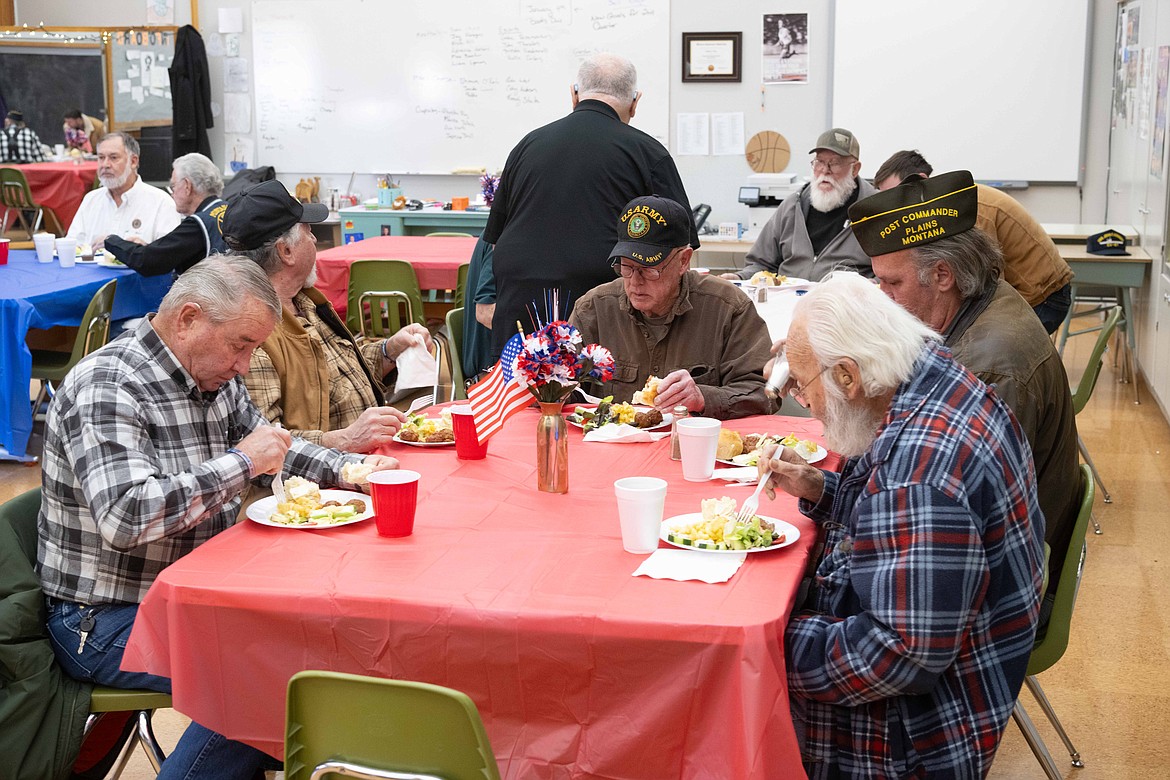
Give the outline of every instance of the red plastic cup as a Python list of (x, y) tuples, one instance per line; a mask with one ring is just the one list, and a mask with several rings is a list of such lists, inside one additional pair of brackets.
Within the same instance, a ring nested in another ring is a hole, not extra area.
[(482, 459), (486, 457), (488, 445), (486, 441), (481, 445), (478, 440), (478, 435), (473, 416), (471, 406), (466, 404), (454, 406), (450, 409), (457, 458), (468, 460)]
[(376, 525), (379, 535), (387, 537), (404, 537), (412, 534), (417, 502), (417, 493), (420, 474), (414, 471), (398, 469), (373, 472), (368, 477), (374, 508)]
[(6, 238), (0, 238), (0, 265), (6, 265), (8, 261), (10, 240)]

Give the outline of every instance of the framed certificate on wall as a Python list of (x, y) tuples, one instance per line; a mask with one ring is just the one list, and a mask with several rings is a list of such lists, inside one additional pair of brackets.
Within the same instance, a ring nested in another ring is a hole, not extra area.
[(682, 81), (687, 82), (741, 82), (742, 32), (721, 32), (719, 33), (682, 33)]

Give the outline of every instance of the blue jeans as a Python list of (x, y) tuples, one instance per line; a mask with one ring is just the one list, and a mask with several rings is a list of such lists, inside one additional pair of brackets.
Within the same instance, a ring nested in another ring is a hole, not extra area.
[(1051, 336), (1063, 322), (1071, 305), (1071, 282), (1052, 293), (1049, 297), (1033, 308), (1046, 330)]
[[(144, 673), (121, 671), (120, 664), (138, 609), (137, 605), (104, 605), (93, 607), (52, 600), (49, 605), (47, 626), (56, 658), (66, 673), (74, 678), (116, 688), (145, 689), (171, 693), (170, 679)], [(261, 770), (279, 768), (279, 763), (259, 750), (231, 740), (192, 721), (164, 763), (158, 778), (183, 778), (189, 780), (197, 778), (236, 778), (250, 780)], [(80, 653), (80, 621), (84, 615), (93, 615), (94, 627)]]

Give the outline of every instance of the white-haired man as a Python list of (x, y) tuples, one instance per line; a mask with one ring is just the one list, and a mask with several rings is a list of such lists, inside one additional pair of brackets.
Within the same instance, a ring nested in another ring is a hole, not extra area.
[(222, 195), (224, 183), (218, 168), (211, 160), (199, 153), (189, 153), (173, 161), (170, 189), (177, 212), (185, 217), (174, 230), (148, 244), (136, 237), (126, 239), (113, 235), (105, 237), (104, 247), (119, 260), (144, 276), (154, 276), (168, 273), (181, 274), (196, 263), (212, 254), (228, 252), (228, 248), (222, 237), (221, 220), (226, 207)]
[(98, 145), (98, 178), (102, 186), (86, 194), (69, 228), (67, 236), (77, 240), (79, 245), (89, 245), (96, 251), (102, 248), (106, 235), (113, 235), (149, 243), (173, 230), (180, 220), (174, 201), (162, 190), (144, 182), (138, 174), (140, 147), (136, 139), (122, 131), (105, 135)]
[(739, 272), (723, 274), (724, 278), (748, 279), (758, 272), (765, 271), (816, 281), (835, 270), (850, 270), (872, 277), (870, 260), (857, 242), (849, 228), (848, 207), (877, 191), (869, 182), (859, 177), (861, 167), (859, 142), (851, 132), (842, 128), (832, 128), (821, 134), (809, 154), (815, 155), (810, 163), (814, 178), (797, 193), (786, 198), (765, 225), (746, 256), (745, 267)]
[(816, 522), (822, 550), (808, 593), (798, 603), (785, 635), (789, 692), (803, 760), (810, 778), (865, 777), (985, 777), (1025, 675), (1037, 624), (1043, 566), (1043, 525), (1026, 441), (1010, 410), (989, 388), (952, 359), (936, 334), (859, 275), (838, 273), (797, 303), (786, 347), (791, 373), (792, 395), (824, 422), (828, 445), (848, 458), (842, 473), (822, 472), (789, 451), (768, 453), (760, 464), (771, 484), (801, 499), (800, 510)]
[[(196, 265), (177, 280), (152, 318), (142, 320), (136, 329), (86, 358), (67, 376), (51, 404), (46, 425), (42, 507), (38, 527), (38, 568), (48, 605), (47, 625), (55, 655), (67, 674), (75, 678), (113, 687), (171, 691), (169, 678), (120, 669), (123, 652), (143, 597), (162, 569), (236, 523), (242, 495), (253, 479), (284, 471), (324, 484), (340, 484), (343, 465), (363, 461), (362, 457), (316, 446), (267, 423), (250, 400), (239, 374), (247, 371), (250, 353), (268, 336), (280, 317), (280, 303), (266, 276), (248, 258), (226, 254)], [(263, 753), (192, 723), (164, 764), (162, 777), (252, 778), (257, 769), (272, 762)], [(374, 455), (363, 460), (376, 468), (396, 468), (395, 459)]]

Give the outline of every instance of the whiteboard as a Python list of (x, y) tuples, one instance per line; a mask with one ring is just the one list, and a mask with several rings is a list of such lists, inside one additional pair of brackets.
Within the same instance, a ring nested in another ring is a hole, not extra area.
[(528, 132), (569, 113), (571, 87), (582, 59), (595, 52), (611, 50), (633, 60), (643, 95), (633, 124), (666, 144), (668, 136), (669, 0), (446, 0), (440, 3), (429, 0), (256, 0), (252, 7), (257, 130), (256, 162), (284, 172), (350, 173), (450, 173), (463, 169), (501, 170), (509, 151)]
[(855, 132), (861, 146), (864, 175), (871, 175), (894, 151), (918, 148), (938, 173), (961, 168), (971, 170), (975, 179), (988, 181), (1077, 182), (1081, 169), (1086, 85), (1088, 0), (958, 0), (949, 3), (936, 0), (836, 0), (831, 123)]

